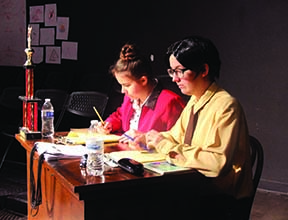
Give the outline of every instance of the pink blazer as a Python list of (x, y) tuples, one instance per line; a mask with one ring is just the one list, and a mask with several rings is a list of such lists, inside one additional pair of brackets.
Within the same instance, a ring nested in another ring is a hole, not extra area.
[[(146, 132), (152, 129), (159, 131), (165, 131), (170, 129), (174, 125), (176, 121), (179, 117), (186, 103), (181, 97), (175, 93), (171, 91), (166, 89), (160, 90), (155, 89), (143, 107), (139, 121), (138, 130), (142, 132)], [(113, 124), (113, 128), (112, 133), (122, 134), (129, 130), (130, 120), (133, 114), (134, 110), (132, 107), (132, 102), (128, 96), (124, 96), (123, 104), (105, 120)]]

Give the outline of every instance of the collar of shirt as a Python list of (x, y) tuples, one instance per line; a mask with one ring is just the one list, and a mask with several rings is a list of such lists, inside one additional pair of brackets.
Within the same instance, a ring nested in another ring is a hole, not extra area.
[(156, 86), (153, 90), (152, 92), (140, 106), (139, 101), (140, 100), (131, 100), (132, 102), (133, 109), (135, 109), (135, 110), (139, 108), (141, 109), (144, 105), (145, 106), (151, 109), (154, 109), (158, 98), (161, 92), (161, 88), (158, 86)]
[(147, 97), (145, 101), (140, 105), (140, 103), (139, 99), (135, 100), (132, 100), (132, 107), (134, 110), (134, 112), (130, 120), (130, 129), (133, 129), (138, 130), (138, 127), (141, 114), (142, 110), (142, 108), (144, 105), (148, 107), (149, 108), (154, 109), (158, 97), (160, 93), (160, 90), (154, 88), (150, 95), (148, 96)]
[(205, 105), (211, 98), (216, 92), (219, 88), (219, 87), (214, 81), (208, 88), (205, 92), (200, 98), (198, 101), (195, 96), (191, 96), (191, 97), (188, 103), (187, 102), (187, 107), (190, 108), (193, 106), (194, 106), (194, 111), (195, 113)]

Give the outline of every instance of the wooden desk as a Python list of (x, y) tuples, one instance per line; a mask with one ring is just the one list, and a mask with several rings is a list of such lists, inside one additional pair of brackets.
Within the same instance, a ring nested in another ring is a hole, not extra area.
[[(207, 179), (195, 171), (188, 171), (166, 175), (162, 176), (153, 172), (145, 171), (143, 176), (134, 176), (118, 168), (110, 168), (105, 171), (103, 177), (92, 177), (86, 175), (85, 170), (81, 170), (79, 166), (80, 159), (68, 159), (48, 162), (44, 161), (42, 165), (41, 183), (42, 193), (42, 203), (37, 210), (31, 210), (30, 185), (30, 153), (36, 140), (26, 140), (16, 133), (16, 138), (26, 150), (27, 154), (27, 180), (28, 202), (28, 219), (39, 219), (43, 220), (48, 219), (63, 220), (100, 219), (121, 219), (133, 217), (142, 219), (146, 217), (150, 219), (154, 216), (161, 216), (161, 220), (166, 216), (170, 218), (174, 215), (179, 217), (178, 211), (185, 215), (191, 213), (191, 199), (196, 198), (199, 193), (207, 192)], [(38, 162), (38, 155), (36, 151), (33, 160), (35, 180), (37, 178), (37, 174), (36, 170)], [(105, 147), (106, 152), (117, 150), (117, 144)], [(183, 202), (187, 203), (190, 198), (189, 208), (183, 210)], [(133, 210), (138, 210), (136, 216)]]

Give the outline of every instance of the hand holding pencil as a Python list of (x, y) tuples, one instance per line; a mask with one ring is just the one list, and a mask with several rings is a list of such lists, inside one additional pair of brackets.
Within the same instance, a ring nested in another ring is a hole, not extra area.
[(98, 122), (97, 127), (97, 132), (101, 134), (110, 134), (112, 130), (112, 124), (109, 122), (105, 122), (105, 120), (102, 124), (102, 122)]
[(94, 110), (100, 120), (100, 121), (97, 125), (97, 132), (103, 134), (110, 134), (110, 133), (112, 130), (112, 124), (108, 122), (103, 121), (102, 117), (101, 116), (98, 112), (96, 108), (94, 106), (93, 108)]

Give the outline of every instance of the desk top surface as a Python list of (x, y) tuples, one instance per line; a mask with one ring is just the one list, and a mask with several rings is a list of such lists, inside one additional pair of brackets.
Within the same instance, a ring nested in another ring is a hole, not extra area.
[[(63, 159), (55, 161), (44, 161), (43, 166), (50, 169), (53, 174), (74, 193), (86, 193), (92, 191), (102, 190), (108, 187), (114, 189), (121, 187), (129, 187), (133, 185), (143, 186), (161, 182), (165, 183), (165, 181), (172, 180), (177, 176), (177, 181), (181, 180), (181, 178), (187, 178), (187, 175), (191, 176), (191, 173), (198, 173), (195, 171), (188, 171), (170, 174), (161, 176), (162, 175), (146, 170), (145, 170), (142, 176), (136, 176), (129, 173), (125, 171), (118, 167), (114, 168), (109, 167), (105, 167), (105, 173), (101, 176), (88, 176), (85, 169), (80, 168), (80, 158), (75, 159)], [(36, 141), (50, 142), (54, 140), (43, 139), (39, 140), (25, 140), (20, 134), (16, 134), (15, 137), (19, 142), (26, 150), (29, 155)], [(105, 145), (105, 152), (119, 151), (124, 148), (117, 143), (111, 144)], [(66, 133), (61, 132), (60, 135), (65, 135)]]

